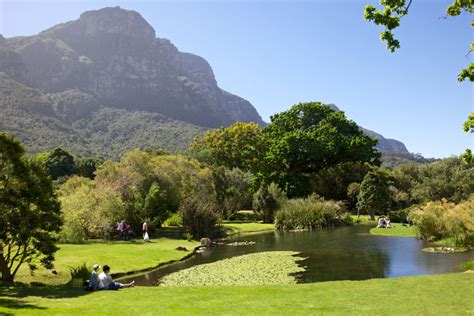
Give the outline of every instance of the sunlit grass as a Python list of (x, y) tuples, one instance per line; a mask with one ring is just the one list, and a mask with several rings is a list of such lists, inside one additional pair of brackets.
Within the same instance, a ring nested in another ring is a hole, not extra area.
[[(96, 263), (101, 265), (108, 264), (111, 268), (111, 273), (120, 273), (139, 270), (154, 267), (162, 263), (174, 260), (178, 260), (187, 255), (199, 244), (196, 242), (190, 242), (185, 240), (162, 238), (145, 243), (141, 240), (137, 240), (124, 242), (120, 241), (95, 241), (84, 244), (58, 244), (60, 249), (56, 254), (56, 259), (54, 263), (57, 275), (52, 274), (51, 271), (41, 268), (32, 276), (30, 274), (27, 265), (23, 266), (16, 277), (15, 281), (20, 282), (39, 282), (56, 285), (68, 282), (70, 277), (69, 271), (71, 267), (76, 267), (84, 262), (90, 267)], [(185, 248), (189, 251), (180, 251), (175, 249), (180, 246)]]
[(412, 226), (403, 225), (399, 223), (392, 223), (392, 228), (377, 228), (375, 227), (370, 230), (370, 233), (374, 235), (384, 236), (403, 237), (418, 237), (419, 235), (418, 229), (417, 227), (412, 225)]
[(474, 311), (472, 286), (474, 282), (474, 274), (458, 273), (452, 274), (408, 277), (359, 281), (339, 281), (308, 284), (261, 286), (220, 286), (198, 287), (138, 287), (116, 291), (100, 291), (89, 293), (79, 289), (61, 287), (51, 288), (26, 288), (20, 287), (14, 288), (0, 287), (0, 314), (37, 315), (199, 315), (340, 315), (472, 315)]

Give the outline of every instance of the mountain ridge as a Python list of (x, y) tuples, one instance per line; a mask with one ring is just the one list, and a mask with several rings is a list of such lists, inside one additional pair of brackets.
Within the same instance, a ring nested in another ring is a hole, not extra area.
[[(117, 159), (126, 151), (134, 148), (157, 147), (172, 151), (184, 151), (196, 134), (211, 128), (230, 125), (236, 121), (255, 122), (263, 127), (265, 123), (251, 103), (219, 87), (211, 67), (205, 59), (191, 53), (180, 52), (169, 39), (156, 37), (155, 29), (137, 12), (116, 7), (109, 7), (104, 9), (83, 12), (78, 19), (55, 25), (35, 35), (6, 38), (0, 35), (0, 109), (0, 129), (18, 136), (35, 152), (48, 150), (53, 147), (67, 145), (76, 153), (82, 155), (98, 155)], [(379, 134), (361, 127), (363, 131), (379, 140), (378, 149), (383, 152), (409, 154), (404, 144), (396, 140), (387, 139)]]
[[(115, 7), (109, 7), (98, 10), (83, 12), (77, 20), (58, 24), (34, 36), (7, 38), (0, 42), (1, 50), (0, 55), (5, 62), (0, 62), (0, 70), (6, 73), (16, 80), (50, 93), (76, 89), (93, 95), (102, 103), (112, 107), (158, 113), (180, 120), (207, 127), (227, 126), (236, 121), (253, 122), (263, 125), (263, 121), (254, 107), (246, 100), (219, 88), (211, 67), (205, 59), (194, 54), (180, 52), (168, 39), (155, 38), (155, 29), (136, 12)], [(7, 66), (14, 63), (18, 65), (13, 69)]]

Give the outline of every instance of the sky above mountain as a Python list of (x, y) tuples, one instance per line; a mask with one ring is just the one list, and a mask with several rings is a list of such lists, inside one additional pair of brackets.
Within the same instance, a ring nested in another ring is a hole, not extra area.
[(0, 0), (0, 32), (6, 37), (35, 34), (55, 24), (78, 18), (83, 11), (118, 5), (124, 8), (138, 11), (155, 29), (158, 37), (168, 38), (182, 51), (192, 52), (205, 58), (211, 65), (220, 86), (250, 101), (267, 122), (272, 114), (288, 109), (292, 104), (308, 101), (318, 101), (337, 104), (348, 116), (359, 124), (389, 137), (403, 141), (410, 151), (420, 153), (428, 157), (443, 157), (461, 153), (465, 148), (474, 146), (473, 136), (462, 132), (461, 127), (469, 112), (474, 111), (472, 84), (456, 82), (458, 71), (471, 61), (466, 55), (472, 36), (468, 16), (444, 19), (444, 11), (451, 1), (414, 0), (410, 13), (396, 32), (402, 47), (394, 54), (389, 53), (379, 39), (380, 28), (363, 20), (363, 5), (376, 2), (371, 0), (279, 1), (118, 1), (42, 1)]

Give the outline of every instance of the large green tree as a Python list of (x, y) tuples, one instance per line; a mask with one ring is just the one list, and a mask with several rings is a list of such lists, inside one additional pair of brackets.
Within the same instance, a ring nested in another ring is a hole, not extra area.
[(343, 112), (333, 110), (330, 106), (317, 102), (295, 104), (290, 110), (271, 116), (271, 123), (264, 128), (263, 133), (265, 137), (267, 149), (262, 163), (261, 171), (270, 182), (276, 182), (291, 197), (308, 195), (311, 190), (310, 176), (324, 169), (346, 162), (360, 162), (379, 163), (380, 154), (374, 147), (378, 141), (366, 135), (360, 130), (356, 123), (346, 118)]
[(54, 233), (58, 233), (62, 224), (60, 213), (60, 207), (52, 184), (44, 169), (43, 165), (36, 160), (26, 158), (24, 149), (20, 143), (10, 136), (0, 132), (0, 263), (1, 281), (12, 283), (20, 267), (24, 264), (28, 264), (31, 270), (35, 270), (38, 263), (51, 269), (56, 250)]
[(61, 177), (68, 176), (72, 175), (76, 173), (76, 168), (74, 156), (66, 150), (59, 147), (52, 150), (45, 158), (44, 163), (46, 167), (48, 172), (53, 180), (55, 180)]
[(390, 186), (393, 184), (393, 180), (390, 174), (386, 171), (382, 169), (376, 169), (366, 174), (360, 186), (357, 204), (358, 211), (369, 213), (372, 220), (374, 220), (376, 211), (380, 214), (386, 213), (392, 203), (392, 198), (390, 190)]
[(198, 136), (190, 146), (190, 150), (193, 155), (200, 160), (216, 166), (223, 166), (230, 169), (237, 168), (246, 171), (256, 171), (260, 162), (260, 158), (265, 149), (265, 143), (263, 137), (261, 128), (256, 123), (247, 123), (237, 122), (227, 128), (222, 127), (208, 131), (203, 135)]

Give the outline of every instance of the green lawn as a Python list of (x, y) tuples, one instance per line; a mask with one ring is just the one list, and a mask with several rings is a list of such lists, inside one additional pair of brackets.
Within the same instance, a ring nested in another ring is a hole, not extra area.
[(81, 290), (64, 287), (28, 288), (22, 287), (12, 288), (0, 287), (0, 314), (39, 315), (172, 315), (317, 315), (325, 314), (348, 315), (474, 315), (474, 293), (472, 289), (474, 282), (474, 274), (457, 273), (453, 274), (407, 277), (387, 279), (375, 279), (364, 281), (340, 281), (298, 285), (258, 286), (186, 287), (161, 288), (157, 287), (138, 287), (116, 291), (103, 291), (87, 293)]
[(370, 230), (370, 233), (374, 235), (386, 236), (403, 237), (418, 237), (418, 230), (416, 226), (403, 226), (402, 224), (398, 223), (392, 223), (392, 228), (377, 228), (375, 227)]
[(254, 222), (224, 222), (223, 225), (225, 230), (225, 234), (228, 235), (257, 232), (270, 231), (275, 230), (275, 225), (270, 223)]
[[(70, 278), (69, 267), (75, 267), (84, 262), (90, 266), (96, 263), (101, 265), (108, 264), (111, 268), (111, 273), (120, 273), (140, 270), (153, 267), (172, 260), (178, 260), (189, 254), (198, 244), (198, 242), (189, 242), (185, 240), (179, 240), (166, 238), (163, 238), (146, 243), (140, 240), (124, 242), (120, 241), (103, 242), (92, 242), (77, 245), (73, 244), (59, 244), (60, 249), (56, 254), (55, 267), (58, 273), (57, 275), (52, 274), (49, 270), (39, 269), (32, 277), (26, 265), (23, 265), (14, 281), (20, 282), (32, 282), (32, 281), (55, 285), (66, 283)], [(180, 246), (186, 247), (188, 251), (179, 251), (174, 248)]]

